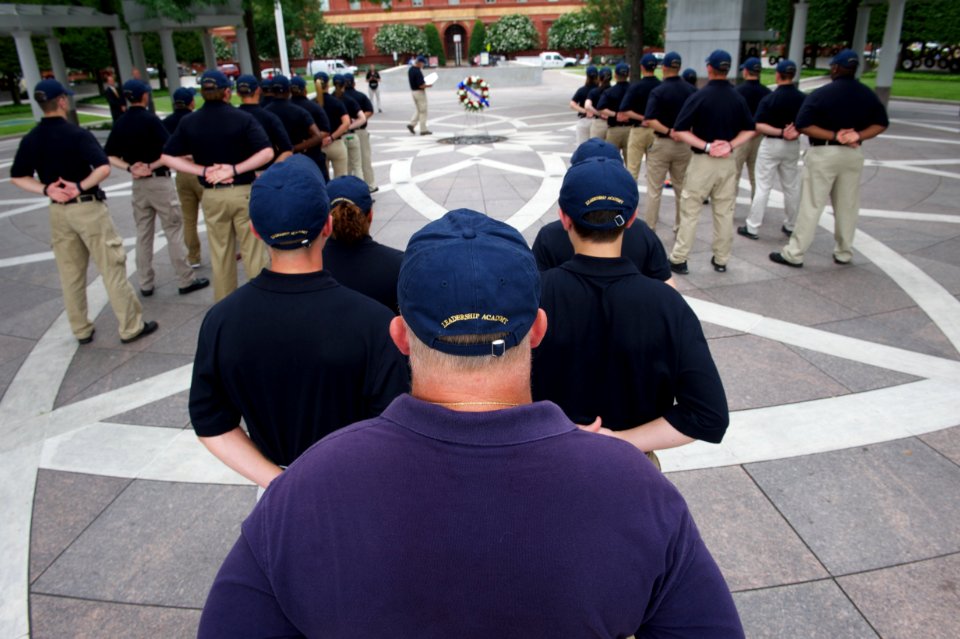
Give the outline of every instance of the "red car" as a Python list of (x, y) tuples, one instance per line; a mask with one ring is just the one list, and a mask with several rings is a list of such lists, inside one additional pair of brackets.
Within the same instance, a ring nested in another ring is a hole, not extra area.
[(235, 79), (240, 76), (240, 69), (236, 64), (229, 63), (218, 66), (219, 71), (228, 77)]

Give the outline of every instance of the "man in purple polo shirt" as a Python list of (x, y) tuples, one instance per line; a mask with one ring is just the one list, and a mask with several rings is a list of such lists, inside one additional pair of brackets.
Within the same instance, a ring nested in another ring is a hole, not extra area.
[(555, 637), (743, 637), (743, 631), (729, 591), (678, 492), (636, 448), (625, 442), (579, 429), (551, 402), (531, 403), (530, 353), (547, 331), (547, 317), (539, 307), (539, 273), (524, 239), (515, 229), (476, 212), (460, 209), (426, 226), (408, 242), (397, 289), (401, 316), (394, 319), (389, 332), (400, 351), (410, 356), (412, 392), (396, 398), (381, 416), (336, 431), (312, 447), (275, 480), (245, 523), (210, 592), (200, 623), (200, 638), (286, 636), (335, 637), (391, 636), (424, 638)]

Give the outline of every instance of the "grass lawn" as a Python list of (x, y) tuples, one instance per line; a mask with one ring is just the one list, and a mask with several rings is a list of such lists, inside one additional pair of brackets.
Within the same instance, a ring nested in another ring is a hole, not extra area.
[[(10, 105), (0, 108), (0, 136), (14, 135), (28, 132), (36, 126), (30, 106), (24, 105), (18, 107)], [(79, 120), (82, 125), (93, 124), (111, 121), (109, 115), (104, 117), (80, 113)]]
[[(159, 112), (168, 114), (173, 112), (172, 102), (168, 90), (158, 90), (152, 92), (155, 110)], [(81, 100), (79, 104), (89, 104), (107, 106), (106, 98), (100, 96), (96, 96)], [(199, 92), (195, 96), (195, 100), (196, 108), (200, 108), (204, 101)], [(235, 106), (241, 103), (238, 94), (234, 93), (231, 97), (231, 102)]]

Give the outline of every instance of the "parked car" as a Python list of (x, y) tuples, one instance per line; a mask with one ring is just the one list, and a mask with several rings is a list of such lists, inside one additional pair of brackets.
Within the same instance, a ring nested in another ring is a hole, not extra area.
[(308, 62), (306, 70), (306, 75), (311, 78), (318, 72), (323, 71), (330, 75), (339, 74), (356, 74), (357, 70), (357, 66), (348, 65), (341, 59), (321, 59), (319, 60), (312, 60)]
[(218, 70), (229, 78), (235, 79), (240, 76), (240, 70), (238, 65), (231, 63), (227, 63), (218, 66)]
[(553, 68), (572, 67), (576, 65), (578, 61), (574, 58), (561, 56), (558, 52), (543, 52), (536, 56), (521, 56), (516, 58), (516, 62), (523, 64), (534, 66), (540, 66), (544, 68)]

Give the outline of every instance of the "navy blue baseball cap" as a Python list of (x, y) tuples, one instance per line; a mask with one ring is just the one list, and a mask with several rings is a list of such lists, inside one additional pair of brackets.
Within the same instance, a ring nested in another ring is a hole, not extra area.
[(126, 100), (133, 102), (141, 100), (143, 96), (151, 91), (150, 86), (146, 83), (137, 79), (126, 80), (122, 87), (122, 91)]
[(601, 67), (598, 73), (601, 78), (605, 77), (609, 79), (610, 78), (612, 77), (612, 72), (610, 68), (608, 67)]
[(325, 72), (321, 71), (314, 74), (314, 80), (319, 80), (324, 83), (327, 83), (329, 80), (329, 75)]
[(345, 84), (345, 79), (343, 74), (334, 74), (332, 77), (332, 81), (334, 85), (340, 85)]
[(34, 99), (39, 103), (45, 102), (56, 98), (62, 95), (74, 95), (74, 92), (65, 87), (55, 79), (49, 79), (38, 82), (34, 89)]
[[(624, 227), (636, 211), (639, 201), (639, 193), (636, 182), (622, 162), (603, 157), (592, 157), (572, 165), (564, 176), (558, 200), (560, 210), (580, 225), (591, 229), (606, 230)], [(613, 220), (604, 224), (591, 223), (584, 220), (584, 215), (594, 211), (616, 211), (620, 214)]]
[(421, 63), (427, 63), (427, 59), (424, 55), (420, 55), (416, 57), (416, 62)]
[(300, 76), (294, 76), (290, 78), (290, 86), (295, 87), (306, 90), (306, 81)]
[(729, 71), (732, 61), (730, 54), (722, 49), (717, 49), (708, 56), (705, 63), (707, 64), (716, 70), (725, 72)]
[(274, 93), (285, 93), (289, 91), (290, 87), (290, 79), (284, 75), (278, 74), (274, 76), (271, 86)]
[(640, 61), (640, 66), (647, 70), (652, 70), (656, 69), (659, 63), (655, 55), (648, 53), (643, 55)]
[(783, 58), (778, 63), (776, 66), (776, 72), (786, 75), (795, 75), (797, 71), (797, 67), (796, 63), (789, 59)]
[(602, 139), (598, 138), (591, 138), (580, 144), (571, 156), (571, 165), (592, 157), (605, 157), (610, 159), (619, 160), (622, 164), (622, 157), (618, 148)]
[(252, 95), (256, 91), (260, 84), (255, 76), (249, 74), (245, 74), (238, 77), (236, 81), (236, 89), (238, 94), (245, 95)]
[[(412, 236), (406, 248), (398, 279), (398, 302), (401, 316), (417, 338), (432, 349), (453, 355), (468, 356), (499, 355), (520, 343), (529, 332), (538, 314), (540, 298), (540, 278), (534, 257), (522, 235), (511, 226), (478, 212), (467, 209), (457, 209), (428, 224)], [(478, 344), (458, 344), (453, 340), (462, 335), (497, 336), (489, 342)]]
[(595, 65), (590, 65), (586, 67), (585, 73), (587, 77), (595, 77), (600, 73)]
[(857, 53), (850, 49), (843, 49), (830, 60), (830, 66), (837, 65), (844, 68), (852, 69), (858, 67), (859, 63), (859, 57)]
[(252, 185), (249, 203), (249, 216), (254, 228), (263, 241), (274, 249), (291, 250), (305, 246), (314, 240), (320, 233), (328, 219), (330, 206), (323, 176), (314, 160), (302, 154), (297, 154), (283, 162), (272, 164)]
[(364, 213), (369, 213), (373, 202), (370, 192), (369, 186), (362, 180), (356, 176), (346, 175), (334, 179), (327, 183), (327, 192), (330, 198), (331, 207), (340, 202), (344, 202), (355, 205)]
[(182, 87), (173, 92), (173, 97), (174, 105), (188, 106), (194, 99), (196, 92), (193, 88)]
[(630, 72), (630, 65), (624, 62), (621, 62), (615, 65), (615, 74), (618, 76), (628, 76)]
[(202, 89), (230, 88), (232, 86), (231, 82), (227, 76), (218, 70), (208, 70), (203, 73), (200, 78), (199, 83)]
[(663, 59), (663, 66), (667, 68), (674, 68), (679, 69), (682, 65), (682, 58), (678, 53), (671, 51), (666, 54)]
[(697, 72), (692, 68), (688, 68), (683, 70), (681, 74), (682, 79), (688, 82), (695, 83), (698, 78)]
[(749, 57), (739, 66), (740, 70), (746, 70), (752, 73), (760, 73), (762, 69), (762, 64), (759, 58), (755, 57)]

